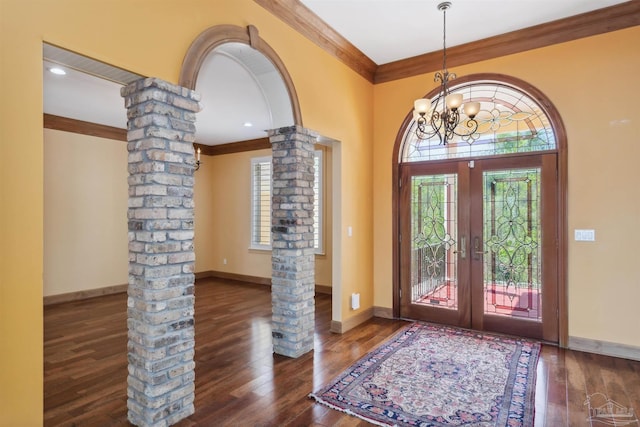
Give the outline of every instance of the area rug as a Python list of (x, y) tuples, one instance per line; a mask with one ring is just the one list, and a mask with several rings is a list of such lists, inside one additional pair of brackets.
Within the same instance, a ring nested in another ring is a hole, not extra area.
[(495, 427), (512, 426), (532, 427), (534, 418), (536, 366), (540, 351), (540, 344), (533, 341), (483, 333), (432, 324), (412, 323), (389, 340), (359, 360), (323, 389), (309, 395), (317, 401), (331, 408), (356, 416), (373, 424), (384, 426), (418, 426), (422, 427), (461, 426)]

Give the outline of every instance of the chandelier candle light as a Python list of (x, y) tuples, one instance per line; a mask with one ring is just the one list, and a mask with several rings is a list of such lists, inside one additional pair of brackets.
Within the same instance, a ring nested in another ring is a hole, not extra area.
[(199, 146), (196, 151), (196, 160), (195, 164), (194, 171), (198, 171), (200, 167), (201, 163), (201, 149)]
[[(442, 2), (437, 7), (443, 14), (443, 70), (435, 74), (434, 81), (441, 83), (441, 92), (436, 99), (443, 98), (442, 111), (431, 110), (432, 101), (426, 97), (415, 100), (413, 114), (417, 125), (415, 132), (418, 139), (427, 140), (437, 135), (444, 146), (456, 136), (466, 136), (474, 133), (478, 129), (478, 124), (475, 118), (480, 109), (480, 102), (467, 102), (463, 105), (463, 95), (458, 93), (450, 93), (447, 86), (450, 81), (456, 78), (455, 74), (448, 71), (446, 67), (446, 12), (451, 6), (451, 2)], [(458, 130), (461, 121), (460, 108), (467, 117), (463, 122), (463, 128)]]

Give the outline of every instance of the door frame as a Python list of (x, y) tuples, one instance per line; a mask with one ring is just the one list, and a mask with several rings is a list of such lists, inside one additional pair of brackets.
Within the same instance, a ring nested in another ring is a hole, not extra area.
[[(421, 309), (423, 319), (432, 320), (438, 319), (447, 324), (463, 327), (468, 327), (471, 323), (471, 301), (470, 276), (471, 256), (466, 256), (463, 260), (455, 254), (457, 266), (456, 276), (457, 286), (457, 310), (438, 310), (432, 311), (431, 307), (426, 306)], [(457, 194), (469, 194), (470, 170), (465, 164), (467, 159), (455, 159), (430, 163), (421, 162), (404, 164), (399, 178), (402, 182), (401, 186), (400, 199), (409, 200), (412, 192), (411, 178), (426, 173), (430, 175), (453, 174), (457, 176)], [(469, 236), (470, 216), (470, 209), (461, 209), (459, 202), (456, 199), (456, 214), (457, 236)], [(405, 229), (399, 228), (399, 233), (405, 235), (404, 240), (398, 246), (408, 248), (411, 244), (411, 209), (405, 209), (403, 217), (398, 219), (398, 226), (404, 221)], [(407, 280), (411, 269), (411, 262), (410, 257), (400, 257), (399, 281), (397, 286), (401, 286), (403, 274)], [(408, 311), (412, 311), (411, 295), (403, 298)], [(470, 242), (466, 242), (464, 249), (458, 246), (457, 250), (467, 250)], [(399, 298), (399, 317), (402, 311), (402, 302)], [(424, 172), (425, 166), (429, 168), (428, 172)]]
[[(498, 157), (475, 161), (475, 177), (472, 183), (478, 187), (482, 187), (482, 176), (484, 172), (497, 170), (530, 168), (535, 167), (540, 168), (540, 192), (539, 220), (542, 225), (540, 244), (542, 248), (540, 263), (542, 267), (542, 295), (541, 322), (533, 322), (515, 317), (510, 317), (508, 322), (502, 315), (489, 314), (484, 311), (484, 286), (472, 286), (472, 313), (483, 313), (479, 316), (472, 316), (472, 329), (489, 330), (518, 335), (524, 328), (531, 336), (535, 335), (556, 343), (559, 337), (556, 327), (557, 302), (551, 290), (555, 290), (559, 294), (558, 283), (553, 286), (558, 258), (556, 244), (558, 236), (557, 223), (553, 221), (557, 216), (557, 200), (546, 190), (557, 187), (557, 154), (553, 152), (537, 152), (518, 156)], [(485, 260), (483, 255), (474, 257), (474, 250), (470, 247), (472, 277), (484, 279)], [(475, 215), (471, 219), (471, 230), (481, 231), (480, 239), (483, 251), (486, 247), (483, 229), (488, 218)], [(484, 199), (481, 188), (471, 191), (472, 207), (483, 209)], [(469, 235), (470, 244), (477, 236)]]
[[(558, 237), (557, 246), (558, 250), (557, 269), (555, 276), (558, 290), (558, 346), (565, 348), (568, 344), (568, 285), (567, 276), (568, 242), (567, 187), (568, 179), (567, 166), (568, 162), (567, 147), (567, 137), (565, 128), (559, 112), (547, 96), (538, 89), (527, 82), (511, 76), (492, 73), (482, 73), (464, 76), (455, 80), (456, 84), (490, 80), (506, 84), (522, 90), (535, 99), (548, 118), (556, 138), (557, 168), (557, 223)], [(401, 155), (405, 131), (411, 124), (413, 120), (412, 110), (406, 116), (396, 136), (392, 158), (392, 279), (393, 315), (397, 319), (400, 315), (400, 286), (401, 266), (399, 237), (400, 233), (400, 200), (401, 185), (400, 178)], [(431, 99), (438, 94), (440, 88), (436, 87), (424, 96)], [(483, 158), (469, 158), (466, 160), (478, 160)]]

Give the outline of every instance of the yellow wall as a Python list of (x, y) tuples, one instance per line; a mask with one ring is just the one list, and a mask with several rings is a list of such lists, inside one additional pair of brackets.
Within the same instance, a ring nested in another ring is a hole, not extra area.
[(43, 221), (42, 41), (45, 41), (144, 75), (158, 77), (176, 84), (184, 55), (197, 34), (216, 24), (256, 25), (262, 37), (273, 47), (285, 64), (296, 86), (305, 126), (341, 142), (342, 187), (340, 192), (342, 224), (354, 226), (354, 237), (344, 240), (341, 257), (342, 318), (353, 316), (347, 305), (350, 292), (360, 292), (363, 310), (373, 304), (372, 225), (372, 156), (373, 130), (372, 111), (373, 93), (371, 84), (250, 0), (192, 0), (187, 3), (173, 0), (112, 0), (108, 2), (101, 0), (1, 0), (0, 7), (0, 94), (0, 203), (0, 333), (2, 345), (0, 352), (0, 424), (15, 426), (34, 426), (42, 423), (42, 371)]
[[(200, 176), (196, 175), (197, 185), (208, 185), (208, 196), (212, 199), (210, 209), (206, 214), (211, 217), (214, 227), (209, 234), (200, 233), (196, 228), (196, 240), (205, 239), (211, 240), (211, 251), (203, 262), (208, 266), (208, 270), (218, 271), (260, 277), (271, 277), (271, 251), (249, 250), (250, 240), (251, 188), (251, 157), (271, 156), (271, 150), (260, 150), (251, 152), (246, 152), (202, 158), (206, 163), (201, 167), (211, 171), (206, 182), (200, 182)], [(196, 221), (200, 222), (199, 211), (196, 211)], [(197, 264), (196, 271), (203, 271)], [(226, 257), (227, 264), (222, 263)]]
[[(625, 30), (473, 64), (451, 70), (460, 76), (484, 72), (508, 74), (529, 82), (548, 96), (562, 116), (568, 136), (568, 224), (570, 236), (568, 266), (569, 336), (640, 346), (640, 333), (637, 303), (640, 299), (640, 271), (637, 267), (637, 243), (640, 239), (640, 193), (637, 188), (640, 177), (637, 161), (640, 155), (640, 114), (635, 105), (640, 89), (637, 77), (640, 73), (640, 26)], [(375, 86), (374, 205), (374, 231), (375, 241), (374, 270), (375, 306), (392, 307), (391, 173), (393, 144), (402, 122), (411, 109), (413, 100), (426, 94), (434, 85), (431, 74)], [(596, 242), (574, 242), (573, 229), (595, 229)]]
[[(43, 296), (49, 296), (126, 284), (128, 280), (127, 237), (127, 206), (128, 202), (127, 169), (127, 148), (125, 142), (54, 130), (44, 129), (44, 264)], [(252, 157), (271, 156), (271, 149), (212, 157), (204, 156), (202, 167), (195, 175), (194, 197), (195, 201), (195, 234), (196, 272), (217, 271), (266, 278), (271, 277), (271, 251), (249, 250), (250, 230), (250, 161)], [(331, 216), (326, 217), (327, 253), (316, 256), (316, 284), (331, 286)], [(331, 160), (330, 153), (325, 157), (327, 188), (325, 210), (331, 211), (330, 176)]]
[[(249, 249), (250, 244), (251, 204), (251, 158), (271, 156), (271, 149), (216, 156), (203, 156), (203, 163), (200, 170), (196, 173), (195, 199), (196, 207), (196, 272), (214, 271), (265, 278), (271, 278), (271, 251)], [(325, 214), (325, 234), (328, 238), (325, 242), (325, 254), (316, 256), (315, 276), (317, 285), (331, 286), (331, 218)], [(324, 158), (329, 173), (325, 174), (326, 183), (325, 194), (325, 211), (331, 209), (330, 179), (331, 153)], [(228, 260), (225, 266), (223, 259)]]
[(323, 191), (322, 212), (324, 224), (323, 235), (319, 238), (323, 239), (323, 253), (315, 255), (315, 285), (332, 286), (333, 247), (333, 239), (332, 241), (333, 227), (332, 214), (333, 206), (332, 202), (333, 196), (332, 192), (333, 184), (332, 178), (333, 164), (332, 151), (330, 147), (326, 147), (316, 146), (316, 150), (324, 150), (322, 172), (324, 186)]
[(127, 148), (125, 142), (54, 130), (44, 129), (44, 280), (43, 295), (47, 296), (124, 284), (128, 282), (128, 254), (127, 219), (128, 193)]

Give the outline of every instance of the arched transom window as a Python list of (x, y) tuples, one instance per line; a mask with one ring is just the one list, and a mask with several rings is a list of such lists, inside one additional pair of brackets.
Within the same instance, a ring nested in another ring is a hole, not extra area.
[[(462, 120), (456, 131), (460, 136), (456, 136), (444, 146), (437, 135), (429, 139), (421, 140), (415, 134), (416, 120), (411, 121), (406, 128), (403, 138), (400, 162), (416, 162), (434, 160), (484, 157), (511, 154), (546, 151), (553, 151), (557, 149), (556, 137), (546, 112), (533, 96), (522, 89), (497, 80), (476, 80), (452, 85), (451, 92), (463, 94), (463, 102), (476, 101), (480, 103), (480, 111), (476, 117), (478, 124), (477, 130), (471, 134), (466, 129)], [(432, 99), (431, 110), (442, 111), (443, 98), (439, 95)], [(467, 118), (461, 114), (463, 120)]]

